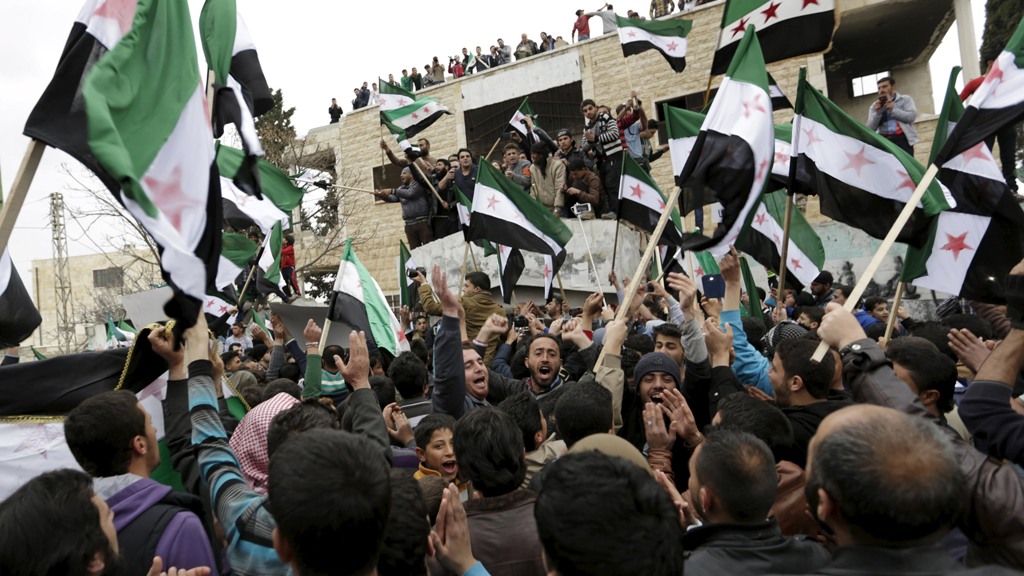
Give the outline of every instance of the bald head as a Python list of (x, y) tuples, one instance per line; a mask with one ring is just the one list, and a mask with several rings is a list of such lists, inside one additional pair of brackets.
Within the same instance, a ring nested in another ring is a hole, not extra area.
[(904, 546), (935, 542), (944, 535), (960, 508), (965, 480), (948, 437), (933, 422), (889, 409), (870, 405), (858, 405), (835, 412), (823, 420), (809, 446), (806, 493), (812, 513), (836, 532), (846, 536), (846, 544)]

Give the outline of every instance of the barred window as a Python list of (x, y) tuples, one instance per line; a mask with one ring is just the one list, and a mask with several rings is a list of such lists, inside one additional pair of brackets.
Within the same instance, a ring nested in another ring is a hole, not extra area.
[(118, 267), (112, 267), (112, 268), (93, 270), (93, 284), (94, 288), (120, 288), (123, 284), (123, 280), (124, 272), (122, 268)]

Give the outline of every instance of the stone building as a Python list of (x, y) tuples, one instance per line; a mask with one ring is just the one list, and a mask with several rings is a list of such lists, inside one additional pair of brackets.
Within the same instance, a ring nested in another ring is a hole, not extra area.
[[(703, 107), (705, 90), (717, 87), (722, 77), (708, 78), (725, 1), (720, 0), (665, 17), (694, 20), (687, 42), (687, 68), (677, 75), (655, 50), (624, 59), (617, 34), (606, 34), (503, 66), (425, 89), (418, 93), (439, 99), (452, 113), (420, 134), (430, 141), (433, 156), (444, 157), (465, 146), (477, 156), (487, 153), (507, 127), (506, 123), (525, 96), (529, 97), (539, 125), (553, 134), (560, 128), (569, 128), (580, 143), (584, 123), (578, 104), (588, 98), (614, 108), (636, 90), (650, 118), (663, 119), (662, 103), (697, 110)], [(926, 161), (936, 120), (934, 107), (932, 86), (928, 60), (964, 6), (954, 6), (954, 0), (840, 0), (840, 22), (830, 52), (770, 64), (767, 68), (784, 92), (794, 99), (799, 68), (806, 67), (809, 81), (854, 118), (865, 122), (870, 104), (877, 98), (876, 78), (892, 74), (897, 80), (897, 91), (913, 96), (919, 111), (916, 127), (921, 139), (915, 150), (918, 161)], [(398, 170), (387, 161), (377, 143), (383, 138), (396, 151), (394, 140), (381, 128), (376, 105), (346, 114), (340, 122), (309, 130), (305, 145), (333, 147), (338, 173), (369, 188), (391, 187), (397, 184)], [(388, 295), (397, 293), (399, 280), (396, 265), (399, 241), (405, 237), (399, 204), (378, 202), (370, 195), (349, 195), (346, 201), (361, 204), (360, 217), (346, 220), (346, 233), (364, 235), (357, 253)], [(817, 200), (812, 197), (807, 205), (807, 219), (819, 229), (819, 236), (838, 245), (825, 247), (830, 259), (842, 259), (825, 269), (863, 268), (877, 242), (853, 230), (842, 230), (818, 212)], [(449, 238), (442, 248), (428, 246), (413, 252), (421, 264), (435, 262), (440, 256), (444, 266), (457, 275), (462, 253), (461, 244)], [(595, 222), (589, 230), (595, 259), (600, 264), (610, 259), (614, 224)], [(673, 168), (668, 154), (652, 165), (652, 175), (666, 192), (673, 186)], [(593, 291), (592, 275), (586, 276), (584, 253), (577, 260), (585, 267), (570, 280), (567, 289)], [(531, 274), (529, 260), (523, 284), (538, 287), (540, 273)], [(793, 110), (775, 111), (775, 123), (790, 122)], [(976, 57), (972, 36), (967, 46), (960, 42), (968, 60)], [(495, 265), (479, 264), (488, 272), (496, 271)], [(630, 272), (617, 264), (620, 277)], [(969, 74), (977, 65), (964, 62)], [(492, 158), (499, 158), (503, 141)], [(659, 141), (668, 141), (663, 128)], [(878, 274), (892, 276), (891, 268)], [(324, 263), (324, 271), (336, 266)]]

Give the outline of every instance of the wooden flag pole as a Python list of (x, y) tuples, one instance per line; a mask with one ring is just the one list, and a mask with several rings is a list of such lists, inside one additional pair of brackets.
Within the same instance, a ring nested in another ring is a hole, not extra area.
[(469, 251), (470, 253), (470, 246), (469, 242), (466, 242), (464, 253), (464, 256), (461, 268), (461, 277), (459, 285), (459, 297), (461, 298), (463, 294), (463, 289), (466, 273), (466, 267)]
[(423, 172), (414, 159), (411, 164), (417, 171), (434, 194), (438, 201), (443, 203), (443, 200), (433, 185)]
[[(851, 312), (877, 271), (885, 257), (912, 214), (914, 210), (938, 172), (938, 167), (933, 163), (925, 173), (920, 182), (866, 268), (844, 305), (844, 309)], [(828, 349), (828, 345), (822, 341), (811, 358), (816, 363), (821, 361)]]
[(776, 299), (776, 306), (778, 306), (780, 301), (785, 302), (785, 282), (788, 268), (787, 263), (789, 238), (790, 234), (791, 218), (793, 206), (793, 195), (787, 191), (784, 218), (784, 226), (782, 242), (780, 253), (779, 287)]
[(563, 302), (567, 302), (567, 299), (563, 286), (560, 276), (560, 270), (556, 275), (557, 278), (562, 299)]
[[(474, 270), (478, 271), (482, 271), (478, 264), (475, 257), (475, 252), (472, 248), (471, 245), (469, 249), (470, 256), (472, 260), (474, 268)], [(467, 242), (467, 246), (469, 245)]]
[(901, 304), (901, 301), (905, 286), (905, 282), (900, 281), (897, 285), (892, 305), (886, 325), (886, 329), (884, 337), (887, 343), (890, 339), (893, 331), (898, 310)]
[(620, 224), (617, 219), (615, 222), (615, 233), (613, 243), (613, 255), (611, 267), (613, 274), (615, 271), (615, 267), (617, 252), (617, 240), (618, 242)]
[(215, 72), (211, 69), (208, 68), (208, 73), (206, 94), (208, 110), (207, 111), (210, 118), (213, 118), (213, 108), (215, 93), (214, 85), (215, 83)]
[[(626, 289), (615, 316), (613, 320), (618, 321), (624, 318), (637, 291), (640, 285), (639, 278), (650, 262), (657, 243), (649, 242), (635, 273)], [(671, 210), (664, 210), (652, 235), (659, 238), (671, 217)], [(674, 188), (668, 199), (667, 206), (674, 206), (678, 200), (681, 190), (678, 186)], [(600, 367), (607, 348), (603, 348), (594, 366)]]
[(376, 193), (372, 190), (359, 188), (341, 185), (333, 185), (330, 187), (334, 188), (364, 192), (372, 194)]
[(484, 156), (485, 161), (489, 161), (489, 158), (493, 153), (501, 141), (501, 137), (499, 134), (499, 137), (494, 144), (485, 157)]
[(248, 287), (257, 267), (259, 266), (259, 261), (262, 255), (264, 248), (262, 245), (257, 253), (255, 263), (252, 267), (243, 286), (243, 288), (239, 297), (239, 307), (241, 307), (244, 302), (246, 296), (246, 292)]
[(658, 274), (656, 278), (651, 282), (660, 283), (664, 289), (663, 277), (664, 275), (664, 270), (660, 251), (660, 247), (655, 249), (655, 261), (657, 265)]
[(6, 248), (15, 223), (37, 169), (46, 146), (42, 141), (32, 139), (29, 143), (24, 157), (11, 189), (0, 213), (0, 254)]

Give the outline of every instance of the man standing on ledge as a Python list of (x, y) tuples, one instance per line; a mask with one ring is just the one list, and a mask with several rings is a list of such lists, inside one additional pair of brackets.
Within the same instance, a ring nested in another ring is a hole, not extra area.
[(913, 124), (917, 116), (916, 106), (913, 100), (909, 95), (897, 93), (895, 89), (895, 80), (890, 76), (878, 80), (878, 100), (870, 107), (867, 126), (892, 142), (912, 156), (914, 155), (914, 146), (918, 141), (918, 136)]

